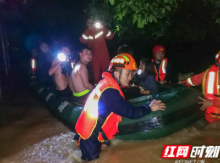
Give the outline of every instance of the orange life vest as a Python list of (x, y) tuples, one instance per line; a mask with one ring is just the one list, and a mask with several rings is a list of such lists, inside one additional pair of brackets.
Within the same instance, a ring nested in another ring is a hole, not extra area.
[[(219, 81), (219, 68), (217, 66), (213, 65), (210, 69), (207, 70), (204, 76), (203, 83), (203, 93), (206, 98), (206, 99), (211, 100), (220, 100), (220, 98), (219, 98), (214, 95), (219, 95), (219, 88), (220, 90)], [(220, 118), (220, 109), (216, 107), (212, 106), (211, 107), (207, 107), (206, 112), (206, 114), (208, 114), (213, 117)]]
[[(155, 65), (154, 64), (154, 68), (156, 76), (155, 78), (157, 82), (158, 80), (159, 82), (158, 76), (160, 79), (160, 81), (164, 81), (166, 76), (167, 61), (167, 58), (163, 58), (163, 59), (160, 64), (159, 73), (158, 72), (158, 71)], [(154, 62), (154, 59), (152, 59), (152, 62)]]
[(31, 65), (32, 73), (34, 73), (36, 69), (36, 62), (34, 58), (31, 58)]
[[(111, 88), (115, 89), (119, 91), (121, 96), (124, 98), (124, 96), (118, 84), (115, 79), (114, 79), (110, 73), (104, 72), (103, 75), (102, 75), (104, 79), (99, 82), (99, 83), (89, 96), (80, 116), (77, 121), (75, 128), (76, 132), (79, 134), (82, 139), (88, 139), (92, 134), (97, 124), (98, 116), (99, 118), (98, 109), (98, 103), (102, 93), (106, 90), (106, 89)], [(101, 127), (107, 138), (107, 139), (111, 139), (115, 137), (114, 136), (118, 131), (118, 123), (121, 122), (122, 118), (121, 116), (117, 115), (112, 112), (108, 116)], [(105, 141), (99, 131), (98, 141), (103, 142)]]

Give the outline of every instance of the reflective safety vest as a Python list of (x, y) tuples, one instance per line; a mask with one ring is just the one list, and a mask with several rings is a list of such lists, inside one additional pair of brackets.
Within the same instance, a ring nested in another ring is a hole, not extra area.
[[(206, 99), (211, 100), (220, 100), (220, 98), (219, 98), (214, 95), (220, 95), (219, 92), (220, 87), (219, 82), (219, 68), (217, 66), (213, 65), (210, 69), (207, 70), (204, 76), (203, 81), (203, 93), (206, 98)], [(207, 107), (206, 112), (206, 114), (208, 114), (213, 117), (220, 118), (220, 108), (219, 108), (212, 106), (211, 107)]]
[[(163, 58), (163, 59), (160, 64), (159, 73), (158, 72), (158, 71), (155, 65), (154, 64), (154, 68), (156, 76), (155, 78), (157, 82), (158, 81), (159, 81), (160, 78), (160, 81), (164, 81), (166, 76), (166, 72), (167, 62), (167, 58)], [(154, 62), (154, 59), (152, 59), (152, 62)]]
[[(104, 79), (99, 82), (99, 83), (89, 96), (88, 99), (76, 124), (75, 129), (82, 139), (87, 139), (91, 136), (97, 125), (98, 117), (99, 119), (98, 107), (98, 103), (100, 98), (102, 94), (106, 89), (111, 88), (115, 89), (119, 91), (121, 96), (124, 98), (124, 96), (117, 82), (112, 76), (110, 73), (104, 72), (102, 76), (103, 76)], [(111, 139), (115, 137), (114, 136), (118, 131), (118, 123), (122, 121), (122, 117), (111, 112), (101, 125), (100, 131), (102, 128), (102, 130), (107, 138), (107, 139)], [(98, 135), (98, 139), (100, 142), (104, 142), (104, 138), (103, 138), (101, 133), (99, 131)]]
[[(97, 39), (105, 33), (101, 30), (102, 31), (98, 31), (94, 36), (90, 35), (87, 35), (83, 34), (82, 37), (84, 40), (93, 40)], [(111, 35), (111, 31), (109, 30), (105, 37), (109, 37)]]
[(36, 69), (36, 62), (34, 58), (31, 58), (31, 65), (32, 73), (34, 73)]

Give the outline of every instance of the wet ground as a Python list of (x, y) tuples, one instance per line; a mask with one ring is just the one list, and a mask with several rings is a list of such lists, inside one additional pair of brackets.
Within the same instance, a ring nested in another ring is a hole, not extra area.
[[(2, 102), (0, 105), (0, 163), (71, 163), (82, 162), (80, 158), (81, 157), (81, 153), (77, 145), (73, 140), (75, 133), (70, 130), (50, 114), (42, 104), (28, 93), (27, 92), (23, 94), (23, 98), (16, 98), (8, 102)], [(203, 119), (196, 124), (167, 137), (156, 140), (146, 141), (121, 141), (116, 139), (112, 141), (112, 147), (103, 147), (100, 159), (91, 162), (93, 163), (140, 163), (174, 163), (175, 160), (160, 159), (163, 147), (165, 144), (203, 145), (220, 145), (220, 122), (205, 126)], [(215, 163), (220, 162), (220, 155), (218, 159), (196, 159), (197, 162), (205, 161), (207, 163)]]

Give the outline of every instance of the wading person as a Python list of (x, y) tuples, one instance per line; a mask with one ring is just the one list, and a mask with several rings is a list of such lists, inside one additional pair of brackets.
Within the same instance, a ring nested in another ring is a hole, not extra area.
[(113, 37), (113, 33), (109, 30), (107, 29), (99, 23), (95, 23), (90, 19), (87, 20), (87, 25), (88, 29), (84, 32), (80, 39), (80, 40), (83, 44), (87, 44), (92, 49), (92, 53), (93, 55), (91, 65), (92, 63), (92, 68), (94, 79), (94, 84), (97, 84), (99, 81), (101, 77), (102, 72), (104, 72), (108, 66), (110, 61), (110, 58), (108, 50), (106, 44), (106, 39), (112, 39)]
[(162, 46), (158, 45), (153, 48), (153, 57), (152, 61), (154, 64), (154, 68), (156, 76), (155, 78), (157, 82), (159, 82), (161, 84), (169, 83), (171, 79), (171, 69), (170, 64), (167, 59), (166, 57), (165, 59), (165, 48)]
[(87, 68), (88, 63), (91, 61), (92, 57), (91, 49), (89, 47), (85, 46), (81, 48), (79, 55), (80, 55), (80, 59), (79, 60), (76, 64), (71, 74), (71, 77), (70, 77), (73, 94), (77, 101), (81, 103), (82, 104), (84, 104), (89, 94), (89, 93), (94, 87), (89, 81), (89, 76)]
[(205, 114), (205, 118), (208, 123), (211, 123), (215, 121), (220, 120), (220, 99), (219, 101), (220, 93), (220, 87), (219, 78), (220, 72), (219, 74), (220, 62), (220, 51), (215, 57), (215, 64), (211, 66), (212, 67), (208, 69), (204, 72), (200, 74), (193, 76), (182, 82), (180, 83), (184, 83), (188, 86), (190, 86), (201, 85), (202, 83), (203, 93), (206, 99), (204, 99), (200, 97), (198, 98), (202, 101), (198, 103), (202, 105), (201, 110), (205, 111), (206, 110)]
[(120, 123), (122, 119), (122, 116), (132, 119), (136, 119), (144, 116), (151, 113), (153, 111), (164, 110), (165, 104), (160, 101), (153, 100), (149, 106), (133, 106), (128, 102), (124, 98), (124, 96), (121, 90), (120, 85), (128, 86), (130, 81), (137, 70), (137, 66), (135, 60), (131, 55), (127, 54), (120, 54), (113, 58), (109, 66), (109, 72), (104, 72), (102, 75), (103, 78), (89, 96), (78, 120), (75, 127), (76, 133), (77, 133), (74, 139), (77, 140), (82, 153), (82, 159), (87, 161), (99, 158), (99, 154), (103, 143), (109, 146), (109, 140), (114, 138), (114, 136), (118, 131), (118, 123)]

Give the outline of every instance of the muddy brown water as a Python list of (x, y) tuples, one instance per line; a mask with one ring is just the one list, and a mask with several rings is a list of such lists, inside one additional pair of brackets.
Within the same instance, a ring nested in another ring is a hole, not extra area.
[[(82, 162), (80, 158), (81, 154), (80, 150), (77, 145), (73, 140), (75, 133), (70, 130), (50, 114), (44, 106), (37, 100), (29, 95), (22, 98), (17, 98), (9, 102), (0, 103), (0, 163), (73, 163)], [(93, 163), (162, 163), (173, 163), (176, 161), (172, 159), (160, 159), (162, 151), (164, 145), (168, 144), (202, 145), (220, 145), (220, 122), (217, 122), (210, 125), (205, 125), (203, 120), (199, 120), (196, 124), (182, 130), (167, 137), (155, 140), (145, 141), (124, 141), (113, 139), (111, 147), (103, 147), (100, 157), (101, 158), (90, 162)], [(208, 163), (215, 163), (220, 162), (220, 155), (218, 159), (196, 159), (197, 161), (202, 160)]]

